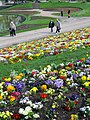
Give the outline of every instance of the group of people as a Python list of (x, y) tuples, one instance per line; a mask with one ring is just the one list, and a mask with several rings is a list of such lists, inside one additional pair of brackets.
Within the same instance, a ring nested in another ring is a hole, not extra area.
[[(16, 26), (13, 21), (11, 21), (9, 30), (10, 32), (10, 36), (16, 36)], [(56, 23), (56, 33), (59, 32), (60, 32), (61, 28), (60, 22), (57, 18)], [(49, 27), (51, 30), (52, 33), (53, 31), (53, 27), (54, 29), (55, 24), (53, 20), (52, 19), (49, 23)], [(70, 10), (68, 10), (68, 18), (70, 18)], [(61, 9), (61, 16), (63, 16), (63, 11)]]
[[(57, 18), (56, 23), (56, 33), (59, 32), (60, 32), (61, 26), (60, 22)], [(51, 30), (52, 33), (53, 31), (53, 27), (54, 29), (55, 24), (53, 20), (52, 19), (49, 23), (49, 27)]]
[(12, 20), (10, 23), (9, 32), (10, 30), (10, 36), (16, 36), (16, 26)]
[[(70, 18), (70, 10), (69, 8), (67, 15), (68, 13), (68, 18)], [(63, 10), (61, 10), (61, 15), (63, 18)]]

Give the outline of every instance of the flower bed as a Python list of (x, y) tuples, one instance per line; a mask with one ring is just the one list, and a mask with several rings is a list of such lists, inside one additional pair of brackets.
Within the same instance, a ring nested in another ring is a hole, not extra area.
[(31, 60), (35, 59), (39, 57), (43, 57), (47, 56), (54, 55), (65, 52), (65, 51), (70, 50), (70, 51), (79, 49), (80, 47), (84, 48), (90, 46), (90, 30), (86, 28), (83, 29), (70, 32), (63, 33), (59, 35), (55, 36), (50, 36), (46, 37), (41, 40), (37, 40), (29, 42), (18, 44), (18, 45), (6, 48), (0, 49), (0, 61), (2, 62), (13, 63), (20, 62), (24, 60)]
[(0, 120), (5, 120), (3, 119), (12, 120), (26, 120), (24, 119), (31, 120), (81, 120), (89, 120), (90, 116), (90, 58), (82, 58), (82, 59), (75, 61), (71, 63), (69, 62), (65, 64), (61, 63), (58, 66), (54, 64), (48, 65), (43, 69), (39, 70), (34, 70), (30, 71), (25, 69), (19, 74), (16, 73), (18, 72), (12, 71), (9, 78), (3, 77), (1, 82), (0, 85)]

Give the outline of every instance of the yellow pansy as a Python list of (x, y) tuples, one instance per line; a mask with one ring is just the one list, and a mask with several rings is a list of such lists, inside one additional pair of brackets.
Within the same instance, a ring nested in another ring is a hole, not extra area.
[(32, 60), (34, 59), (30, 56), (28, 56), (29, 61), (30, 60)]
[(46, 93), (51, 95), (56, 91), (54, 89), (50, 88), (49, 88)]
[(3, 98), (1, 94), (0, 96), (0, 100), (4, 99)]
[(53, 72), (57, 74), (58, 74), (58, 70), (54, 70)]
[(25, 75), (22, 73), (20, 73), (19, 76), (23, 77)]
[(10, 97), (10, 102), (11, 102), (15, 101), (15, 97), (13, 96)]
[(15, 90), (14, 86), (10, 85), (7, 86), (7, 91), (9, 92), (10, 91), (14, 91)]
[(47, 85), (42, 85), (41, 88), (42, 90), (46, 90), (47, 89)]
[(37, 87), (33, 87), (30, 91), (31, 92), (37, 93), (35, 92), (38, 91)]
[(83, 85), (86, 87), (90, 86), (90, 82), (85, 82)]
[(55, 77), (51, 77), (51, 80), (55, 80), (57, 78)]
[(16, 75), (18, 76), (15, 76), (15, 79), (21, 80), (19, 79), (23, 78), (19, 75)]
[(81, 79), (82, 81), (86, 81), (87, 79), (87, 77), (86, 76), (82, 76)]
[(9, 78), (5, 78), (5, 81), (11, 81), (11, 80), (10, 76)]

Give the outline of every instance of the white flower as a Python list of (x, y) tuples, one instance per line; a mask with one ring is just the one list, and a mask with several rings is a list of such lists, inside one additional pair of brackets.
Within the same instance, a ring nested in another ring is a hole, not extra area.
[(25, 119), (28, 119), (28, 116), (25, 116)]
[(33, 108), (36, 109), (38, 108), (38, 105), (34, 104), (33, 103)]
[(34, 114), (33, 117), (34, 118), (38, 118), (41, 117), (37, 114)]
[(29, 105), (32, 106), (32, 102), (31, 101), (27, 101), (26, 105), (27, 104)]
[(77, 83), (73, 83), (69, 86), (71, 87), (78, 86), (78, 84)]
[(22, 114), (24, 110), (25, 109), (21, 108), (19, 110), (19, 114)]
[(82, 72), (78, 75), (80, 76), (83, 76), (84, 72)]
[(30, 112), (28, 111), (32, 111), (32, 108), (29, 106), (28, 105), (25, 109), (25, 111)]
[(26, 110), (21, 113), (24, 115), (28, 115), (29, 111)]
[(84, 106), (83, 108), (80, 108), (80, 111), (85, 111), (85, 110)]

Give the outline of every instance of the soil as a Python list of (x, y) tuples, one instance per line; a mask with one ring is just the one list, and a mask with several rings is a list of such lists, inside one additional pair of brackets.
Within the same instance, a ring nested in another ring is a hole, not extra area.
[(72, 12), (76, 12), (82, 10), (80, 8), (76, 8), (68, 7), (63, 7), (61, 8), (52, 8), (42, 9), (45, 11), (53, 11), (60, 12), (61, 10), (65, 13), (67, 13), (68, 9), (69, 10)]
[(11, 14), (20, 14), (29, 15), (33, 15), (39, 12), (33, 11), (9, 11), (4, 13)]
[(41, 26), (46, 26), (46, 24), (29, 24), (25, 25), (26, 24), (19, 26), (18, 25), (17, 30), (25, 30), (31, 28), (35, 28)]

